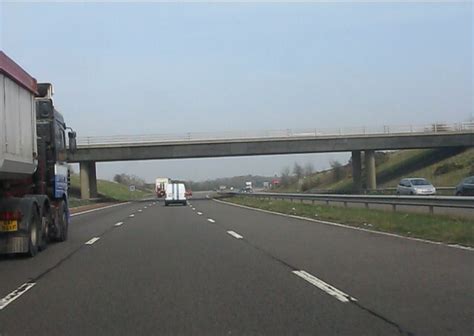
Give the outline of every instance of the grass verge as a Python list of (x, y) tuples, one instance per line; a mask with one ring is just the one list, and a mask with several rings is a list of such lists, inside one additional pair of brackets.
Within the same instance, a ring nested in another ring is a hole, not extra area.
[(227, 201), (233, 203), (266, 210), (287, 214), (300, 216), (318, 220), (325, 220), (372, 230), (393, 233), (405, 236), (419, 238), (451, 244), (459, 244), (467, 246), (474, 247), (474, 220), (459, 218), (448, 216), (395, 212), (358, 208), (347, 208), (332, 206), (297, 203), (293, 203), (289, 201), (275, 200), (263, 200), (251, 197), (244, 197), (241, 196), (224, 199)]
[(93, 204), (94, 202), (90, 200), (85, 200), (74, 198), (69, 198), (69, 208), (73, 208), (81, 206)]
[[(128, 186), (114, 182), (105, 180), (97, 180), (97, 187), (100, 199), (103, 203), (104, 200), (109, 201), (122, 201), (139, 200), (148, 197), (155, 196), (151, 190), (140, 190), (130, 191)], [(79, 191), (80, 180), (79, 175), (71, 175), (71, 186)], [(90, 203), (80, 203), (83, 201), (79, 199), (75, 206), (86, 205)]]

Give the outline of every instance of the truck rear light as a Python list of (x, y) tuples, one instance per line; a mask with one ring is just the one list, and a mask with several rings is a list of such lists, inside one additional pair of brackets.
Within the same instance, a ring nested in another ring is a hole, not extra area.
[(21, 212), (17, 210), (18, 211), (6, 211), (0, 212), (0, 220), (5, 221), (17, 220), (21, 220), (23, 216)]

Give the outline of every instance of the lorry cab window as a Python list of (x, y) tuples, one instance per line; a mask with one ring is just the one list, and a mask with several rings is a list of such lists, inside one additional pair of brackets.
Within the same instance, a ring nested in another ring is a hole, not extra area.
[(61, 161), (65, 161), (66, 159), (66, 146), (64, 130), (62, 126), (59, 122), (56, 122), (55, 127), (55, 140), (57, 152), (58, 160)]

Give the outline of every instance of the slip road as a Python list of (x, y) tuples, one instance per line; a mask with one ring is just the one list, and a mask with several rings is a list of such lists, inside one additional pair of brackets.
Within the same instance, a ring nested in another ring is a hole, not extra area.
[(75, 216), (72, 220), (69, 241), (59, 244), (53, 244), (35, 258), (0, 257), (0, 335), (168, 335), (173, 334), (224, 335), (473, 335), (474, 252), (312, 222), (245, 209), (208, 200), (193, 200), (190, 207), (175, 206), (165, 207), (160, 202), (137, 202)]

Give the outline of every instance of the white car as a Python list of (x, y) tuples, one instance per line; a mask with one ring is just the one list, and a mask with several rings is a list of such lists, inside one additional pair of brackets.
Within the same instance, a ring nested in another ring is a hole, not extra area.
[(165, 205), (166, 206), (170, 205), (171, 204), (178, 204), (187, 205), (186, 191), (185, 186), (183, 183), (171, 183), (166, 186)]
[(435, 187), (427, 180), (423, 178), (403, 178), (399, 183), (397, 187), (397, 192), (396, 190), (397, 195), (435, 195), (436, 191)]

